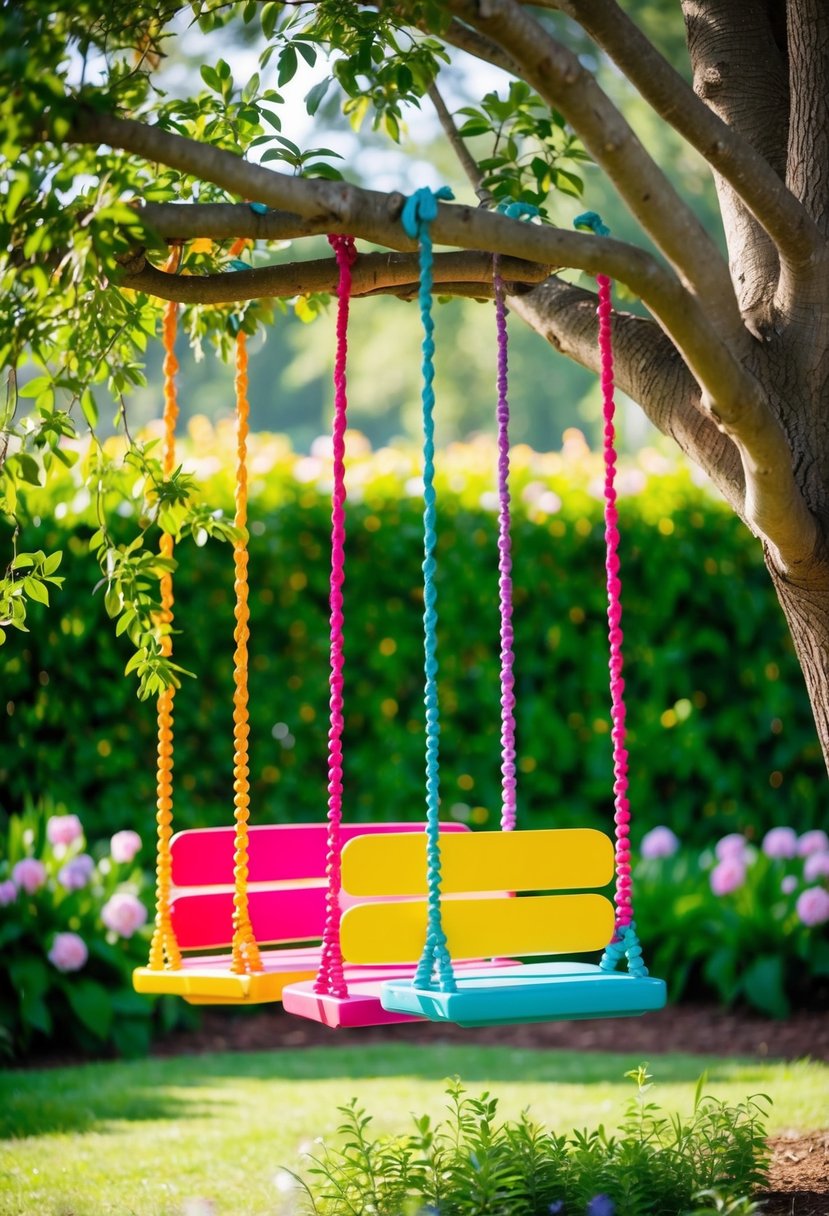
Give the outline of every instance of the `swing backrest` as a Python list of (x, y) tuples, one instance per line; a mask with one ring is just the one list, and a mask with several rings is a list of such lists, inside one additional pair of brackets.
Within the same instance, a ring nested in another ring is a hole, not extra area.
[[(264, 945), (319, 941), (323, 933), (326, 910), (327, 826), (322, 823), (309, 825), (266, 825), (250, 827), (248, 894), (251, 919), (256, 940)], [(174, 835), (171, 844), (173, 887), (171, 913), (176, 940), (183, 951), (229, 947), (233, 934), (235, 828), (229, 827), (186, 830)], [(363, 834), (388, 835), (413, 831), (411, 823), (349, 825), (341, 828), (342, 841), (349, 842)], [(443, 830), (449, 834), (469, 832), (464, 824), (446, 824)]]
[[(450, 954), (455, 960), (502, 955), (572, 954), (605, 949), (615, 928), (613, 904), (595, 889), (604, 887), (613, 879), (614, 861), (613, 844), (607, 836), (590, 828), (507, 832), (477, 832), (441, 838), (442, 921)], [(426, 896), (426, 838), (422, 832), (353, 839), (343, 850), (343, 889), (359, 902), (345, 911), (341, 924), (343, 958), (350, 963), (416, 962), (424, 949), (427, 915)], [(514, 899), (475, 893), (504, 891), (524, 893)], [(411, 897), (402, 901), (388, 899), (393, 895)], [(552, 891), (579, 892), (566, 894), (538, 894)]]

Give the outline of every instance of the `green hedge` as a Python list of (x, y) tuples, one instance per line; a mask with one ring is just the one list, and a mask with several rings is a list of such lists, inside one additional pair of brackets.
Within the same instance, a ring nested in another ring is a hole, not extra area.
[[(623, 471), (620, 503), (632, 802), (639, 832), (667, 822), (688, 842), (701, 845), (725, 830), (754, 834), (790, 820), (800, 831), (818, 823), (825, 775), (801, 675), (757, 545), (726, 508), (695, 483), (688, 471), (648, 453)], [(150, 835), (154, 824), (155, 708), (136, 699), (134, 679), (122, 675), (130, 650), (105, 615), (98, 570), (86, 544), (95, 524), (88, 498), (69, 474), (51, 502), (35, 491), (27, 506), (42, 517), (19, 541), (26, 550), (63, 548), (65, 584), (50, 608), (32, 604), (29, 634), (13, 633), (1, 654), (4, 692), (0, 736), (0, 786), (6, 813), (21, 809), (26, 798), (49, 797), (80, 813), (92, 837), (130, 826)], [(514, 551), (520, 814), (525, 825), (612, 825), (604, 582), (599, 465), (571, 435), (562, 453), (542, 457), (518, 447), (514, 455)], [(253, 821), (320, 819), (326, 812), (328, 505), (325, 460), (295, 456), (275, 437), (259, 436), (252, 445), (251, 520), (251, 756)], [(352, 820), (419, 818), (423, 813), (421, 505), (416, 488), (417, 454), (358, 452), (349, 468), (345, 814)], [(480, 441), (439, 453), (439, 635), (443, 809), (446, 814), (494, 826), (499, 814), (498, 629), (492, 447)], [(181, 827), (232, 821), (231, 761), (232, 563), (227, 545), (179, 546), (176, 591), (177, 659), (200, 678), (186, 681), (176, 698), (176, 824)], [(229, 433), (198, 423), (190, 452), (213, 500), (230, 505)], [(117, 518), (125, 538), (134, 534), (134, 520)]]

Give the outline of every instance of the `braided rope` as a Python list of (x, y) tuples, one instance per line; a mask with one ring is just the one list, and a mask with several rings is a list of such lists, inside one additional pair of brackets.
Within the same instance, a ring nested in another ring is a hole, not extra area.
[(240, 329), (236, 339), (236, 374), (235, 378), (237, 437), (237, 457), (234, 523), (240, 534), (234, 543), (235, 596), (234, 660), (233, 731), (234, 745), (233, 774), (235, 834), (234, 843), (234, 876), (232, 965), (233, 973), (258, 972), (263, 969), (250, 918), (248, 894), (249, 856), (248, 826), (249, 816), (249, 778), (248, 643), (249, 637), (247, 517), (247, 445), (249, 412), (246, 335)]
[[(618, 548), (620, 539), (615, 481), (617, 458), (615, 447), (615, 389), (611, 323), (612, 313), (612, 286), (609, 277), (599, 274), (596, 279), (598, 288), (598, 338), (600, 354), (604, 431), (603, 435), (606, 563), (608, 606), (609, 661), (613, 754), (616, 883), (615, 896), (616, 913), (614, 937), (600, 963), (602, 970), (613, 971), (622, 957), (626, 957), (630, 973), (642, 978), (648, 974), (644, 964), (633, 917), (630, 836), (631, 811), (628, 796), (628, 752), (626, 746), (626, 710), (624, 701), (622, 608)], [(575, 227), (592, 229), (598, 236), (609, 236), (609, 231), (595, 212), (588, 212), (576, 218)]]
[[(173, 740), (175, 687), (171, 684), (160, 693), (157, 699), (157, 814), (156, 907), (154, 929), (149, 952), (149, 968), (161, 971), (166, 966), (180, 970), (182, 961), (171, 918), (172, 861), (170, 844), (172, 836), (173, 804)], [(176, 378), (179, 365), (175, 353), (178, 313), (178, 303), (169, 301), (163, 309), (162, 336), (164, 353), (163, 370), (163, 445), (162, 468), (164, 477), (168, 478), (175, 469), (175, 430), (178, 413)], [(160, 650), (163, 657), (172, 655), (173, 589), (172, 573), (164, 571), (160, 580)], [(173, 556), (174, 543), (172, 535), (164, 531), (161, 536), (159, 548), (162, 557), (168, 559)], [(181, 259), (181, 246), (174, 248), (165, 270), (175, 274)]]
[(495, 296), (498, 364), (497, 385), (499, 531), (498, 535), (499, 567), (501, 727), (501, 749), (502, 799), (501, 830), (514, 830), (517, 816), (515, 722), (513, 602), (509, 474), (510, 468), (507, 313), (504, 284), (500, 272), (500, 255), (496, 253), (493, 258), (493, 277)]
[(426, 751), (426, 792), (427, 928), (425, 945), (415, 973), (414, 985), (430, 990), (436, 980), (440, 991), (456, 991), (456, 983), (443, 928), (440, 903), (441, 869), (439, 812), (439, 711), (437, 681), (437, 595), (435, 583), (436, 561), (436, 498), (434, 484), (434, 323), (432, 315), (433, 255), (430, 226), (437, 213), (437, 200), (452, 198), (451, 191), (444, 187), (434, 193), (428, 189), (421, 189), (407, 199), (401, 218), (406, 233), (419, 243), (420, 282), (418, 295), (423, 331), (422, 354), (423, 471), (424, 493), (424, 560), (422, 566), (424, 581), (424, 647)]
[(333, 431), (333, 472), (330, 595), (330, 674), (328, 752), (328, 780), (327, 895), (326, 920), (323, 934), (320, 966), (314, 985), (314, 992), (345, 998), (349, 994), (344, 976), (340, 937), (341, 905), (341, 836), (343, 781), (343, 692), (344, 644), (343, 585), (345, 577), (345, 436), (347, 424), (347, 342), (351, 284), (351, 268), (358, 256), (351, 236), (329, 236), (328, 240), (334, 250), (339, 270), (336, 355), (334, 372), (335, 400)]

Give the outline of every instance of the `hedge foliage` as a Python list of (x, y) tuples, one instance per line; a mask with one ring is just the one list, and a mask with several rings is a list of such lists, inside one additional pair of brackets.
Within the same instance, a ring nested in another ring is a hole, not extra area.
[[(632, 801), (638, 833), (667, 822), (689, 843), (704, 844), (720, 832), (739, 830), (755, 836), (777, 823), (817, 825), (825, 776), (801, 674), (755, 540), (686, 468), (648, 450), (620, 472), (625, 641)], [(136, 699), (134, 681), (122, 673), (130, 651), (105, 614), (97, 566), (87, 550), (97, 507), (69, 472), (51, 500), (34, 488), (26, 506), (35, 519), (18, 542), (29, 550), (63, 548), (65, 585), (49, 607), (32, 604), (29, 634), (14, 633), (4, 648), (0, 780), (4, 812), (19, 810), (28, 798), (48, 797), (78, 812), (93, 837), (128, 827), (151, 832), (154, 817), (155, 707)], [(515, 617), (520, 816), (525, 825), (612, 825), (612, 804), (600, 465), (576, 432), (567, 434), (562, 452), (542, 456), (518, 446), (513, 455)], [(279, 437), (259, 435), (251, 445), (251, 753), (253, 821), (321, 819), (326, 807), (330, 465), (323, 449), (298, 457)], [(345, 814), (352, 820), (419, 818), (424, 814), (422, 678), (421, 507), (417, 452), (386, 449), (372, 453), (359, 435), (350, 434), (346, 605)], [(495, 826), (500, 806), (497, 576), (493, 446), (484, 439), (439, 452), (439, 637), (443, 808), (447, 815)], [(189, 826), (231, 822), (232, 560), (227, 544), (180, 544), (176, 577), (177, 660), (194, 673), (176, 696), (176, 825)], [(232, 431), (195, 419), (187, 454), (211, 501), (231, 510)], [(136, 534), (128, 497), (107, 502), (126, 541)]]

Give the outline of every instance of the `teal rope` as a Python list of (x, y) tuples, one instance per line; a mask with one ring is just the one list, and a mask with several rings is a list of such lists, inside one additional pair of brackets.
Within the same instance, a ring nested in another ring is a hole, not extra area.
[(596, 235), (607, 237), (611, 235), (610, 230), (603, 222), (599, 214), (594, 211), (587, 211), (577, 216), (573, 221), (573, 226), (577, 229), (585, 229), (592, 230)]
[(496, 210), (508, 218), (530, 220), (540, 215), (538, 206), (519, 201), (515, 202), (507, 202), (505, 201), (498, 204)]
[(429, 990), (436, 984), (441, 992), (455, 992), (457, 987), (442, 922), (440, 901), (441, 891), (441, 872), (439, 812), (439, 712), (437, 678), (437, 596), (435, 583), (436, 561), (436, 498), (434, 484), (434, 322), (432, 316), (433, 255), (430, 226), (437, 214), (437, 201), (454, 197), (449, 189), (444, 187), (435, 192), (422, 188), (407, 199), (401, 218), (406, 234), (419, 242), (419, 300), (424, 337), (422, 344), (422, 375), (424, 522), (424, 666), (425, 678), (427, 846), (427, 929), (425, 946), (415, 973), (414, 986)]

